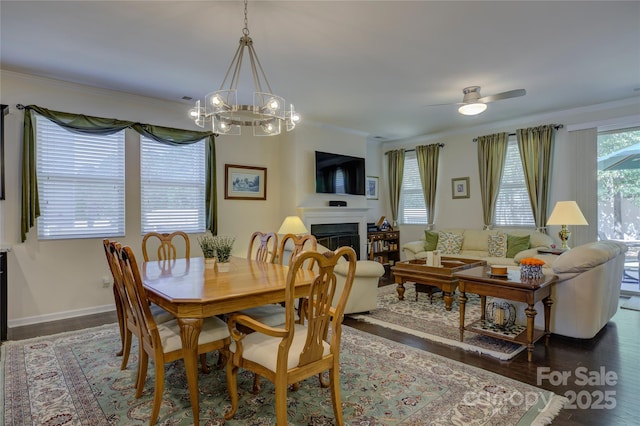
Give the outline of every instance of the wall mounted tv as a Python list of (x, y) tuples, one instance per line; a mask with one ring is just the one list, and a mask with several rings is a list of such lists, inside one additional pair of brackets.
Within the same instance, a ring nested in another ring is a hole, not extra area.
[(366, 178), (365, 169), (365, 158), (315, 151), (315, 158), (316, 182), (316, 193), (340, 194), (365, 195), (365, 182)]

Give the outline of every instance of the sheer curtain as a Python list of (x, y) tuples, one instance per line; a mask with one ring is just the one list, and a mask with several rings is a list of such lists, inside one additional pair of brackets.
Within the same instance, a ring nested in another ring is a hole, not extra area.
[(427, 229), (432, 229), (434, 221), (435, 203), (437, 183), (438, 162), (439, 156), (440, 144), (430, 144), (432, 145), (416, 146), (416, 155), (426, 208), (427, 218)]
[(552, 162), (553, 144), (555, 133), (555, 125), (551, 124), (537, 127), (522, 129), (517, 129), (516, 134), (524, 171), (525, 179), (533, 214), (537, 230), (546, 234), (546, 225), (548, 206), (548, 200), (550, 188), (550, 179)]
[(495, 210), (500, 184), (504, 169), (508, 143), (508, 133), (504, 132), (483, 136), (477, 137), (478, 163), (481, 198), (482, 202), (484, 229), (489, 229), (493, 226)]
[(387, 153), (389, 188), (389, 193), (391, 208), (393, 226), (397, 225), (398, 212), (404, 169), (404, 163), (405, 149), (399, 149), (386, 152)]
[(72, 132), (83, 134), (104, 135), (112, 134), (131, 127), (140, 134), (148, 137), (160, 143), (175, 145), (194, 143), (207, 138), (206, 149), (207, 161), (206, 168), (206, 227), (213, 233), (217, 233), (217, 204), (216, 183), (215, 138), (214, 133), (183, 130), (107, 118), (96, 117), (50, 110), (33, 105), (24, 106), (22, 175), (22, 202), (21, 235), (22, 241), (26, 241), (26, 235), (35, 224), (35, 220), (40, 214), (36, 165), (36, 140), (32, 114), (37, 113)]

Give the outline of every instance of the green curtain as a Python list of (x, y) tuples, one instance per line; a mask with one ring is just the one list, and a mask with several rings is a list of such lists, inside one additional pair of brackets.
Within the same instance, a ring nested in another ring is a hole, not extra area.
[(398, 212), (403, 176), (405, 149), (400, 149), (387, 152), (389, 187), (389, 192), (391, 208), (393, 226), (397, 225)]
[(478, 160), (480, 189), (483, 213), (484, 229), (490, 229), (494, 223), (495, 208), (505, 164), (508, 142), (508, 134), (505, 132), (477, 137)]
[(435, 204), (437, 183), (437, 178), (440, 144), (431, 144), (416, 147), (416, 154), (419, 172), (422, 186), (426, 209), (427, 217), (427, 229), (432, 229), (434, 221)]
[(206, 151), (207, 156), (206, 173), (206, 227), (215, 235), (217, 231), (216, 163), (215, 158), (215, 135), (210, 132), (198, 132), (150, 125), (121, 120), (89, 116), (49, 110), (33, 105), (24, 107), (22, 177), (22, 208), (21, 233), (22, 243), (26, 240), (27, 233), (35, 224), (36, 218), (40, 216), (40, 208), (38, 195), (36, 165), (36, 146), (35, 127), (32, 113), (35, 112), (72, 132), (83, 134), (104, 135), (112, 134), (131, 127), (140, 134), (158, 142), (173, 145), (189, 144), (207, 138)]
[(553, 143), (555, 135), (555, 125), (551, 124), (537, 127), (516, 130), (517, 139), (519, 148), (530, 202), (537, 230), (546, 234), (546, 225), (550, 184), (551, 165), (553, 150)]

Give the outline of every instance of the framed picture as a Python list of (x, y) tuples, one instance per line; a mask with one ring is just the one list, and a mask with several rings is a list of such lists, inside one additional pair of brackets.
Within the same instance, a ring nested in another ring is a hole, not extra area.
[(367, 176), (366, 179), (366, 198), (369, 199), (373, 199), (377, 200), (378, 198), (378, 188), (379, 178), (375, 176)]
[(470, 198), (469, 187), (469, 177), (461, 177), (459, 178), (452, 178), (452, 198), (455, 199)]
[(250, 200), (266, 200), (267, 176), (267, 169), (263, 167), (255, 167), (229, 164), (225, 164), (225, 199)]

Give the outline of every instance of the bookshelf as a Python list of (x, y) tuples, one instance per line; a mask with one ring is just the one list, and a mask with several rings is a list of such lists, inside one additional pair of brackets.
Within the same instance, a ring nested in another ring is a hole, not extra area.
[(385, 274), (384, 278), (387, 280), (392, 280), (391, 272), (390, 268), (397, 262), (400, 260), (400, 235), (399, 231), (374, 231), (372, 232), (368, 232), (368, 238), (369, 260), (375, 261), (381, 263), (385, 268)]

